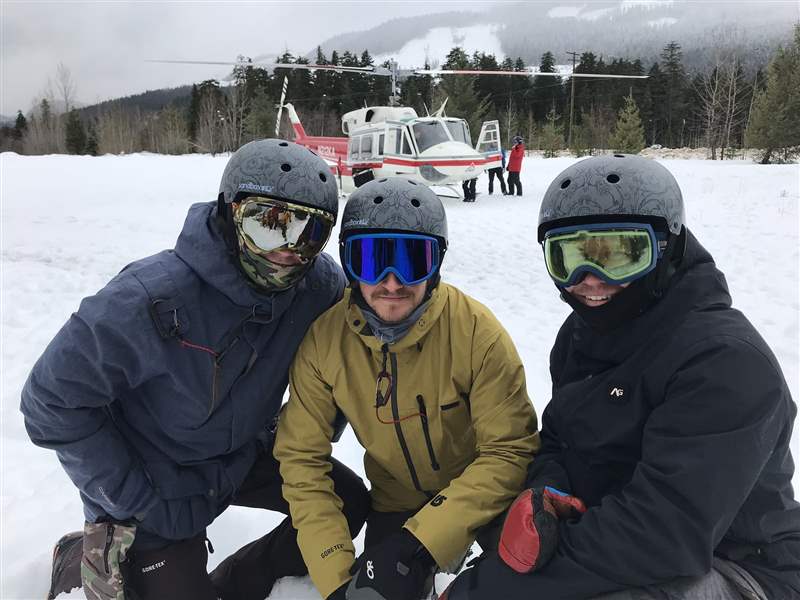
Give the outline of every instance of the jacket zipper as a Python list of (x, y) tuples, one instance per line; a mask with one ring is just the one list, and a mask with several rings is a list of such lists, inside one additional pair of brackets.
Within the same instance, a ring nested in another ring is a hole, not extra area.
[(105, 574), (110, 575), (109, 561), (108, 563), (110, 550), (113, 542), (114, 526), (110, 521), (106, 526), (106, 538), (103, 558), (104, 560)]
[[(421, 492), (426, 493), (422, 488), (405, 439), (402, 430), (399, 414), (399, 410), (397, 398), (398, 378), (396, 353), (389, 353), (391, 364), (393, 385), (391, 391), (391, 406), (393, 419), (396, 433), (413, 483), (416, 489)], [(382, 351), (385, 357), (388, 352), (388, 344), (382, 345)]]
[(440, 466), (436, 458), (429, 429), (427, 413), (423, 397), (421, 394), (416, 397), (419, 407), (419, 411), (423, 432), (431, 462), (431, 466), (434, 471), (439, 471)]

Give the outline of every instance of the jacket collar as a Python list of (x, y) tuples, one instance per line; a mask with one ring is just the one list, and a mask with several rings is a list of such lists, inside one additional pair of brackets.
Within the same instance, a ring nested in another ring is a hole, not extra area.
[(303, 281), (284, 291), (270, 294), (261, 292), (249, 283), (245, 276), (236, 265), (235, 258), (230, 252), (216, 223), (216, 202), (194, 204), (189, 210), (182, 230), (176, 243), (175, 252), (202, 280), (226, 297), (234, 304), (250, 309), (260, 322), (267, 322), (278, 317), (288, 309), (299, 289), (303, 288)]
[[(389, 346), (390, 351), (399, 352), (415, 345), (422, 340), (433, 327), (440, 317), (447, 302), (448, 295), (447, 290), (449, 286), (441, 281), (431, 295), (427, 308), (404, 337)], [(383, 344), (372, 334), (362, 310), (352, 299), (352, 289), (348, 287), (345, 291), (343, 301), (346, 307), (346, 315), (347, 325), (353, 333), (357, 334), (363, 343), (373, 350), (380, 351)]]

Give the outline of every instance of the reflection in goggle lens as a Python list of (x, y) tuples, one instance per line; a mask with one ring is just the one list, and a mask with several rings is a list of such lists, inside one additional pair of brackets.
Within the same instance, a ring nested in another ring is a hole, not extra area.
[(656, 238), (651, 226), (644, 224), (632, 224), (630, 229), (594, 229), (585, 227), (576, 227), (570, 230), (555, 230), (546, 236), (544, 245), (546, 264), (550, 275), (558, 284), (569, 285), (576, 283), (580, 275), (590, 271), (610, 283), (625, 282), (645, 274), (654, 268), (657, 256)]
[(248, 197), (241, 202), (234, 213), (234, 220), (241, 240), (251, 251), (262, 254), (281, 249), (293, 250), (307, 259), (319, 252), (327, 241), (333, 226), (333, 217), (325, 211), (281, 201), (259, 197)]

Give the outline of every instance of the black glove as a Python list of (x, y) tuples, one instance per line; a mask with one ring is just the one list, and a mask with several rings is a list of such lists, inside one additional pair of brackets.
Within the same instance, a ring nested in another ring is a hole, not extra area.
[(399, 533), (390, 536), (382, 542), (373, 547), (366, 549), (356, 561), (350, 571), (354, 576), (347, 589), (347, 600), (376, 599), (376, 593), (385, 600), (420, 600), (426, 592), (427, 585), (436, 568), (436, 563), (428, 551), (411, 533), (404, 529)]

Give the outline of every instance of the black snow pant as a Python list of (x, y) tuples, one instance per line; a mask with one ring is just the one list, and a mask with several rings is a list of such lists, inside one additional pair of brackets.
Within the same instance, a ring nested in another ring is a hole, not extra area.
[[(707, 574), (693, 577), (681, 577), (647, 586), (599, 595), (583, 594), (579, 596), (595, 600), (768, 600), (764, 590), (747, 571), (735, 563), (714, 557), (711, 570)], [(495, 552), (481, 559), (476, 566), (463, 572), (453, 581), (448, 589), (448, 600), (493, 600), (500, 597), (506, 600), (529, 600), (535, 596), (541, 596), (541, 590), (536, 589), (535, 578), (537, 574), (523, 575), (517, 574), (504, 564)], [(563, 597), (578, 597), (565, 591)]]
[[(136, 541), (129, 554), (128, 567), (126, 574), (126, 599), (138, 600), (262, 600), (267, 597), (276, 580), (285, 576), (301, 576), (308, 573), (296, 541), (296, 532), (288, 516), (274, 529), (264, 536), (246, 545), (227, 558), (209, 575), (206, 566), (208, 557), (205, 534), (152, 549), (137, 548)], [(289, 515), (289, 507), (281, 493), (282, 479), (279, 474), (278, 463), (269, 451), (264, 450), (260, 455), (242, 486), (233, 499), (232, 504), (276, 511)], [(343, 510), (353, 537), (357, 535), (364, 523), (370, 508), (369, 494), (361, 479), (345, 465), (331, 457), (334, 490), (343, 502)]]
[(470, 202), (475, 201), (476, 197), (476, 184), (477, 178), (462, 181), (462, 188), (464, 196), (463, 202)]
[(520, 172), (512, 172), (508, 171), (508, 191), (509, 195), (513, 195), (516, 188), (516, 195), (521, 196), (522, 194), (522, 186), (520, 180)]
[(507, 195), (506, 183), (503, 177), (503, 171), (502, 167), (496, 167), (488, 170), (488, 192), (491, 196), (494, 188), (493, 184), (495, 176), (499, 181), (500, 187), (503, 195)]

